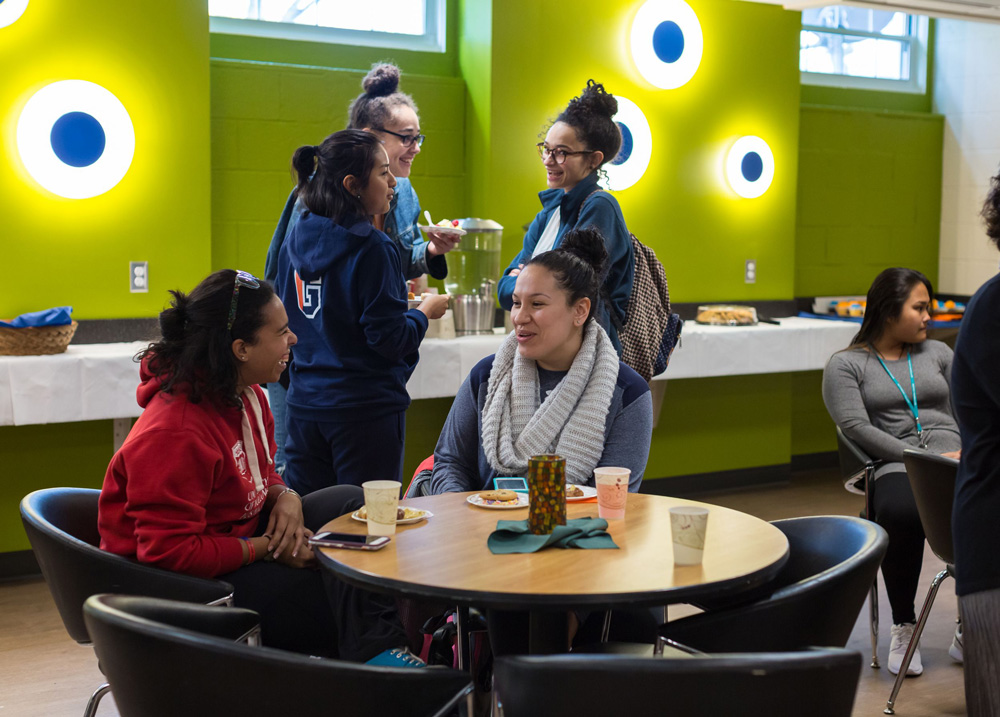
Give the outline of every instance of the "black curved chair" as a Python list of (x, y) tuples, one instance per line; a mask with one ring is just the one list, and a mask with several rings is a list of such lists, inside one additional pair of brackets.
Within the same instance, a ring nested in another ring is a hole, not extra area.
[(907, 650), (905, 654), (884, 712), (893, 715), (895, 702), (902, 685), (914, 651), (919, 644), (920, 637), (941, 584), (949, 576), (954, 577), (954, 549), (952, 539), (952, 513), (955, 485), (959, 461), (951, 458), (914, 449), (904, 449), (904, 464), (927, 541), (933, 553), (945, 563), (945, 568), (936, 575), (932, 582), (922, 607)]
[(822, 649), (797, 653), (748, 653), (674, 659), (650, 659), (614, 655), (512, 656), (497, 658), (494, 684), (503, 717), (560, 717), (580, 717), (616, 715), (739, 715), (743, 717), (771, 717), (805, 712), (822, 717), (846, 717), (851, 714), (861, 665), (861, 654), (843, 649)]
[[(158, 569), (101, 550), (98, 528), (98, 490), (77, 488), (53, 488), (35, 491), (23, 498), (20, 505), (22, 522), (35, 556), (66, 629), (72, 639), (81, 644), (91, 644), (83, 615), (83, 603), (93, 594), (107, 592), (153, 596), (216, 604), (232, 604), (233, 586), (223, 581), (202, 579)], [(84, 711), (85, 717), (93, 717), (101, 699), (108, 690), (108, 683), (103, 683), (92, 695)]]
[(669, 640), (705, 652), (789, 651), (815, 646), (843, 647), (847, 642), (888, 545), (888, 537), (881, 527), (867, 520), (846, 516), (816, 516), (773, 521), (789, 540), (789, 558), (773, 581), (766, 586), (769, 593), (748, 604), (706, 612), (663, 624), (660, 629), (660, 641)]
[[(845, 486), (849, 491), (863, 493), (866, 501), (862, 517), (875, 521), (874, 510), (871, 504), (871, 486), (875, 478), (876, 467), (883, 461), (872, 459), (837, 426), (836, 431), (838, 446), (838, 455), (840, 467)], [(877, 575), (871, 585), (869, 599), (869, 617), (872, 657), (870, 666), (876, 669), (880, 667), (878, 655), (879, 611)]]
[(253, 611), (237, 608), (228, 609), (142, 597), (97, 594), (86, 601), (83, 611), (97, 653), (111, 684), (121, 717), (174, 717), (178, 715), (238, 715), (244, 717), (311, 714), (327, 710), (339, 717), (383, 716), (437, 717), (451, 713), (472, 689), (467, 673), (446, 669), (385, 668), (312, 657), (265, 647), (253, 647), (233, 641), (234, 636), (258, 615)]

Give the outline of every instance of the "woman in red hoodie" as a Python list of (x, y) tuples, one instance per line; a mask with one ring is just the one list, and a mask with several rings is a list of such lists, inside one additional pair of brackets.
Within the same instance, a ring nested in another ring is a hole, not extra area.
[(261, 613), (264, 644), (315, 654), (336, 654), (345, 659), (363, 660), (406, 641), (392, 602), (330, 580), (328, 593), (305, 539), (326, 522), (363, 505), (363, 490), (351, 485), (320, 490), (303, 500), (274, 471), (273, 419), (260, 384), (276, 381), (288, 362), (289, 351), (296, 341), (282, 304), (270, 285), (244, 272), (225, 270), (210, 275), (188, 295), (174, 290), (172, 306), (160, 313), (161, 340), (139, 353), (141, 382), (136, 397), (145, 410), (108, 467), (99, 503), (101, 548), (157, 567), (201, 577), (218, 577), (235, 585), (235, 603)]

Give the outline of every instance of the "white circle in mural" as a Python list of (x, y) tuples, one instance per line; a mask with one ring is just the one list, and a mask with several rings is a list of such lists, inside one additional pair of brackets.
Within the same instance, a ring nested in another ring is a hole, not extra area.
[(683, 0), (647, 0), (639, 9), (632, 24), (630, 41), (632, 56), (642, 76), (654, 86), (664, 89), (673, 89), (683, 86), (694, 76), (701, 62), (703, 51), (703, 36), (700, 23), (693, 9)]
[(618, 110), (613, 119), (622, 132), (622, 145), (616, 157), (604, 165), (603, 169), (608, 175), (608, 188), (614, 190), (623, 190), (637, 183), (648, 168), (652, 153), (652, 136), (649, 124), (640, 108), (629, 99), (616, 95)]
[(135, 133), (129, 114), (117, 97), (99, 85), (84, 80), (65, 80), (45, 86), (30, 98), (21, 113), (17, 127), (17, 146), (24, 165), (33, 178), (46, 189), (60, 196), (75, 199), (94, 197), (110, 190), (125, 176), (131, 164), (135, 148)]
[(21, 17), (28, 5), (29, 0), (0, 0), (0, 28), (7, 27), (15, 22)]
[(775, 167), (774, 159), (771, 149), (764, 140), (756, 136), (743, 136), (736, 141), (726, 156), (726, 177), (733, 190), (742, 198), (757, 198), (764, 194), (769, 188), (773, 180)]

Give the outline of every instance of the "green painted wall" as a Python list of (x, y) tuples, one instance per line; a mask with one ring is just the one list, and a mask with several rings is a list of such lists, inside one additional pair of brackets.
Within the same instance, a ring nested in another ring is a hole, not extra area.
[[(265, 255), (278, 218), (294, 182), (289, 169), (291, 156), (300, 145), (320, 143), (328, 134), (346, 126), (348, 102), (361, 91), (361, 81), (368, 69), (348, 70), (214, 59), (211, 64), (212, 210), (212, 268), (239, 268), (263, 275)], [(458, 78), (406, 74), (402, 78), (401, 89), (412, 95), (420, 111), (421, 127), (427, 138), (410, 175), (423, 205), (436, 217), (464, 216), (465, 200), (464, 83)], [(359, 58), (367, 62), (367, 53), (359, 53)]]
[[(491, 84), (488, 101), (471, 92), (484, 153), (470, 156), (469, 176), (476, 178), (473, 207), (504, 225), (504, 260), (509, 260), (522, 245), (521, 226), (530, 221), (539, 209), (536, 193), (545, 188), (544, 171), (533, 146), (550, 122), (591, 77), (603, 82), (610, 91), (635, 101), (644, 111), (653, 131), (654, 155), (647, 173), (638, 184), (617, 194), (630, 229), (660, 254), (667, 268), (672, 294), (679, 301), (791, 298), (793, 294), (795, 210), (799, 108), (798, 44), (799, 14), (771, 6), (725, 0), (692, 0), (705, 36), (705, 56), (696, 76), (684, 87), (670, 91), (655, 89), (637, 73), (626, 45), (630, 24), (640, 2), (608, 3), (603, 0), (580, 0), (569, 13), (559, 0), (510, 0), (492, 4), (490, 40), (465, 40), (475, 47), (460, 51), (463, 71), (482, 72), (487, 65)], [(754, 133), (767, 139), (777, 160), (773, 187), (759, 200), (741, 200), (726, 187), (720, 171), (725, 152), (737, 137)], [(756, 284), (743, 283), (744, 260), (758, 259), (760, 275)], [(480, 138), (470, 131), (470, 141), (478, 145)]]
[(941, 172), (944, 118), (940, 115), (846, 108), (803, 106), (801, 110), (795, 281), (796, 296), (865, 294), (873, 278), (887, 266), (908, 266), (923, 271), (935, 283), (937, 278), (941, 196)]
[[(11, 159), (0, 163), (0, 256), (0, 317), (66, 304), (74, 306), (76, 319), (153, 316), (162, 308), (166, 289), (191, 286), (208, 273), (210, 252), (210, 187), (208, 33), (203, 0), (179, 0), (167, 3), (136, 3), (129, 0), (104, 0), (98, 13), (91, 3), (57, 0), (30, 3), (20, 21), (0, 31), (0, 66), (4, 67), (0, 91), (0, 156)], [(62, 199), (39, 187), (22, 166), (16, 148), (16, 121), (26, 101), (42, 86), (64, 79), (84, 79), (102, 85), (118, 97), (129, 111), (136, 134), (136, 150), (131, 168), (119, 185), (99, 197), (77, 200)], [(149, 260), (150, 293), (128, 293), (128, 261)]]
[(113, 454), (112, 420), (65, 424), (22, 426), (0, 428), (0, 454), (6, 478), (0, 492), (0, 552), (30, 549), (20, 520), (18, 507), (22, 497), (37, 489), (64, 486), (101, 488), (107, 466)]

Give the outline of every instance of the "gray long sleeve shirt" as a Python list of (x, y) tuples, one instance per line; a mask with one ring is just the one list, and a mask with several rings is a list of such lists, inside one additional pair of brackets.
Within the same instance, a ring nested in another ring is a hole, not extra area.
[[(876, 355), (862, 348), (836, 352), (825, 366), (823, 380), (823, 398), (831, 417), (850, 439), (856, 442), (873, 458), (888, 461), (876, 470), (876, 476), (905, 470), (902, 463), (903, 449), (919, 447), (915, 420), (900, 391), (880, 364)], [(950, 386), (952, 351), (946, 344), (932, 339), (910, 347), (920, 420), (927, 450), (938, 454), (959, 450), (961, 443), (957, 423), (953, 415), (950, 399)], [(905, 353), (898, 361), (885, 360), (885, 365), (912, 400), (909, 367)]]
[[(488, 380), (494, 356), (490, 356), (479, 362), (472, 370), (459, 389), (434, 452), (434, 466), (430, 484), (431, 494), (479, 490), (492, 487), (492, 480), (498, 475), (486, 459), (482, 444), (482, 413), (488, 389)], [(606, 419), (604, 447), (598, 466), (616, 466), (630, 468), (629, 492), (638, 492), (648, 458), (652, 428), (652, 400), (648, 384), (628, 366), (620, 362), (618, 379)], [(561, 375), (539, 370), (540, 387), (543, 397), (561, 379)]]

